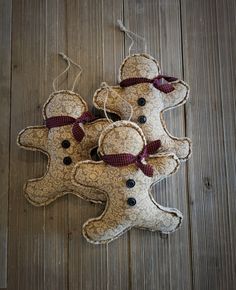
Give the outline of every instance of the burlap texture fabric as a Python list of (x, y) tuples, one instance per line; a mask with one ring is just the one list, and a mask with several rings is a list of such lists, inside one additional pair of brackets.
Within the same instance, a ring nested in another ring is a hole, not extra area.
[[(189, 86), (181, 80), (171, 82), (174, 88), (173, 92), (165, 93), (157, 89), (150, 83), (142, 83), (127, 87), (111, 86), (109, 92), (108, 92), (106, 88), (101, 88), (96, 91), (93, 100), (95, 107), (99, 109), (104, 109), (104, 102), (106, 99), (106, 111), (117, 114), (123, 120), (129, 119), (131, 112), (130, 107), (124, 101), (124, 99), (133, 107), (133, 114), (131, 120), (136, 123), (141, 127), (148, 142), (158, 139), (160, 139), (162, 143), (162, 152), (174, 152), (181, 161), (185, 161), (191, 156), (191, 140), (187, 138), (179, 138), (172, 136), (168, 131), (163, 116), (163, 112), (173, 108), (184, 104), (189, 96)], [(119, 76), (120, 81), (131, 78), (145, 78), (152, 79), (160, 75), (160, 67), (157, 61), (152, 57), (146, 54), (134, 54), (125, 59), (120, 68)]]
[[(92, 149), (98, 146), (98, 140), (102, 131), (108, 124), (107, 119), (99, 119), (81, 126), (85, 133), (83, 140), (79, 144), (72, 134), (72, 125), (66, 125), (49, 129), (45, 126), (35, 126), (27, 127), (19, 133), (17, 140), (19, 146), (29, 150), (40, 151), (48, 156), (48, 161), (47, 170), (43, 177), (28, 180), (24, 186), (24, 192), (27, 199), (35, 206), (45, 206), (64, 194), (71, 193), (94, 202), (100, 202), (105, 200), (105, 195), (95, 189), (85, 187), (81, 185), (75, 187), (71, 182), (71, 172), (76, 162), (83, 160), (91, 159), (90, 152)], [(69, 116), (75, 118), (79, 118), (82, 114), (88, 110), (88, 106), (79, 94), (71, 91), (63, 90), (52, 93), (43, 108), (43, 114), (44, 120), (51, 117), (60, 116)]]
[[(153, 178), (146, 176), (134, 163), (127, 166), (117, 167), (109, 165), (103, 161), (82, 161), (77, 163), (72, 172), (72, 181), (76, 187), (86, 186), (103, 192), (107, 199), (106, 207), (103, 213), (98, 217), (90, 219), (83, 225), (83, 234), (87, 241), (97, 244), (108, 243), (134, 227), (145, 229), (152, 231), (159, 231), (165, 233), (169, 233), (174, 231), (180, 226), (182, 219), (182, 215), (178, 210), (161, 206), (155, 202), (150, 193), (151, 186), (156, 182), (175, 172), (179, 166), (179, 161), (175, 154), (171, 153), (159, 153), (151, 155), (142, 162), (152, 165), (154, 172)], [(146, 139), (142, 131), (139, 126), (132, 122), (126, 121), (117, 121), (105, 128), (99, 139), (99, 152), (101, 156), (113, 154), (129, 153), (136, 155), (143, 149), (146, 144)]]

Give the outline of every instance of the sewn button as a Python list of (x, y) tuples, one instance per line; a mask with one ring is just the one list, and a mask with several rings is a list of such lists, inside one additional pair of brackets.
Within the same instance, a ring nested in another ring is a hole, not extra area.
[(143, 124), (146, 123), (147, 119), (146, 116), (142, 115), (143, 116), (139, 116), (138, 119), (139, 123)]
[(130, 198), (128, 198), (127, 202), (129, 206), (134, 206), (136, 203), (136, 199), (132, 197)]
[(133, 188), (135, 185), (135, 181), (132, 179), (128, 179), (126, 182), (126, 186), (129, 188)]
[(70, 142), (68, 140), (64, 140), (61, 142), (61, 146), (66, 149), (70, 147)]
[(141, 98), (143, 97), (139, 98), (137, 102), (139, 106), (145, 106), (146, 102), (145, 98)]
[(64, 157), (63, 162), (65, 165), (70, 165), (72, 163), (72, 159), (68, 156), (66, 157)]

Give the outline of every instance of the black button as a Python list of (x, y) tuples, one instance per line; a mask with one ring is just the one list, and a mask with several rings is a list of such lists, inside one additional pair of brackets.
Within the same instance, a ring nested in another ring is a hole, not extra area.
[(72, 163), (72, 159), (69, 157), (64, 157), (63, 162), (65, 165), (70, 165)]
[(63, 140), (61, 144), (63, 148), (69, 148), (70, 146), (70, 142), (67, 140)]
[(136, 199), (131, 197), (132, 198), (128, 198), (127, 202), (129, 206), (134, 206), (136, 203)]
[(139, 123), (143, 124), (146, 123), (147, 119), (146, 116), (142, 116), (144, 115), (138, 117), (138, 119)]
[(142, 98), (139, 98), (137, 102), (139, 106), (145, 106), (146, 102), (146, 100), (145, 99), (141, 97)]
[(90, 153), (90, 156), (92, 160), (96, 161), (100, 161), (101, 159), (98, 151), (98, 147), (94, 148), (93, 148)]
[(135, 181), (132, 179), (128, 179), (126, 182), (126, 186), (129, 188), (133, 188), (135, 185)]

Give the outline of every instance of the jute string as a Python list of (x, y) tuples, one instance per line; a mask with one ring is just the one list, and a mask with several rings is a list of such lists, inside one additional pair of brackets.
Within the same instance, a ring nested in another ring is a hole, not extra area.
[[(61, 52), (58, 54), (67, 62), (67, 66), (65, 70), (62, 72), (54, 79), (52, 84), (54, 92), (55, 91), (57, 91), (58, 83), (59, 78), (64, 74), (70, 69), (71, 65), (72, 64), (78, 68), (79, 69), (79, 73), (77, 74), (75, 78), (72, 86), (71, 91), (74, 91), (75, 87), (76, 84), (83, 71), (81, 66), (75, 62), (63, 53)], [(56, 83), (57, 81), (57, 85), (56, 87)]]
[(144, 49), (145, 54), (147, 50), (147, 44), (145, 38), (141, 36), (126, 28), (123, 24), (121, 20), (117, 20), (119, 28), (120, 28), (120, 30), (124, 32), (131, 41), (131, 43), (128, 49), (129, 55), (130, 56), (132, 48), (134, 44), (134, 38), (137, 38), (143, 41)]

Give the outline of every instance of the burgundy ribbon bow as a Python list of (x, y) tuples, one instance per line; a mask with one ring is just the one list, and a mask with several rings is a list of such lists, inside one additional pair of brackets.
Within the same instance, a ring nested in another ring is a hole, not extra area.
[(128, 78), (120, 82), (120, 86), (123, 87), (127, 87), (142, 83), (152, 83), (155, 88), (165, 93), (169, 93), (173, 91), (174, 89), (174, 87), (170, 82), (176, 81), (177, 79), (177, 78), (164, 75), (158, 75), (158, 76), (152, 79), (144, 78), (140, 77), (134, 78)]
[(84, 112), (80, 117), (76, 119), (72, 117), (68, 116), (57, 116), (46, 119), (46, 127), (50, 129), (56, 127), (58, 127), (73, 124), (72, 131), (74, 138), (80, 143), (85, 135), (85, 134), (83, 130), (80, 125), (81, 124), (92, 121), (96, 119), (91, 113), (87, 111), (88, 112)]
[(146, 158), (151, 154), (154, 154), (159, 149), (161, 145), (161, 141), (159, 140), (155, 140), (146, 145), (142, 151), (137, 155), (136, 156), (132, 154), (126, 153), (117, 154), (103, 155), (101, 157), (102, 160), (108, 164), (115, 167), (119, 167), (126, 166), (131, 164), (135, 164), (138, 168), (140, 168), (145, 175), (151, 177), (153, 176), (153, 167), (149, 164), (144, 164), (143, 165), (142, 160)]

